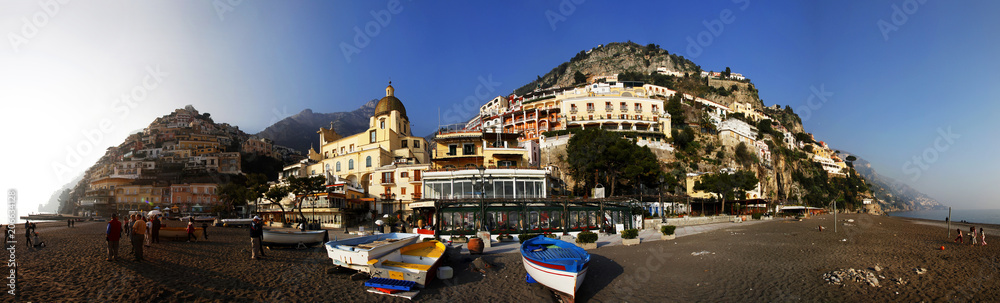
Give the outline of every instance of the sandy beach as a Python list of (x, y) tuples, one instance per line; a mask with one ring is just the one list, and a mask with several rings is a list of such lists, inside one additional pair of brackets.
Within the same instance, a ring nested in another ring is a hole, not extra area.
[[(959, 245), (948, 239), (944, 222), (863, 215), (840, 215), (836, 234), (832, 215), (822, 215), (800, 221), (780, 220), (721, 228), (666, 241), (649, 241), (636, 246), (606, 246), (590, 251), (592, 259), (588, 276), (578, 294), (578, 302), (801, 301), (1000, 301), (1000, 288), (996, 287), (1000, 274), (998, 226), (987, 226), (989, 246)], [(322, 247), (307, 249), (271, 249), (266, 260), (250, 260), (248, 230), (239, 228), (210, 227), (209, 241), (187, 242), (165, 240), (146, 249), (146, 262), (131, 262), (129, 243), (121, 242), (123, 261), (105, 262), (104, 222), (79, 222), (74, 229), (53, 223), (38, 226), (49, 247), (28, 249), (24, 246), (22, 225), (18, 226), (17, 260), (19, 276), (17, 282), (18, 302), (90, 301), (209, 302), (400, 302), (404, 300), (365, 292), (362, 280), (351, 280), (351, 273), (335, 270)], [(434, 281), (416, 297), (415, 302), (553, 302), (551, 293), (537, 284), (524, 283), (525, 273), (517, 253), (487, 254), (482, 257), (496, 266), (483, 274), (468, 270), (473, 258), (456, 250), (450, 253), (447, 262), (456, 270), (455, 279)], [(877, 286), (847, 278), (839, 285), (828, 282), (823, 275), (851, 269), (868, 271), (879, 281)], [(968, 231), (968, 225), (960, 224), (952, 227)], [(12, 301), (8, 294), (2, 301)]]

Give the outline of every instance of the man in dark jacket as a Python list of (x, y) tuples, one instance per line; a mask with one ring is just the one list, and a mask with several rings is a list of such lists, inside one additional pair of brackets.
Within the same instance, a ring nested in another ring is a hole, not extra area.
[(159, 243), (159, 231), (161, 227), (161, 221), (158, 215), (154, 215), (152, 219), (152, 225), (151, 223), (152, 231), (152, 236), (151, 243)]
[(118, 214), (112, 214), (112, 220), (108, 224), (106, 231), (106, 239), (108, 243), (108, 254), (107, 261), (113, 261), (118, 259), (118, 255), (119, 243), (122, 231), (122, 226), (120, 221), (118, 221)]
[[(250, 225), (250, 231), (252, 255), (251, 259), (257, 259), (265, 257), (261, 243), (263, 235), (263, 225), (259, 216), (255, 216), (252, 221)], [(257, 256), (259, 251), (260, 257)]]

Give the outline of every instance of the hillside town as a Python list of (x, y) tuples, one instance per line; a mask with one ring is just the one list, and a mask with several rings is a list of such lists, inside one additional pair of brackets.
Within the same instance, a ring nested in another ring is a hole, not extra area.
[[(232, 125), (214, 123), (208, 113), (201, 113), (189, 106), (157, 119), (141, 132), (130, 135), (121, 145), (109, 148), (103, 159), (86, 173), (86, 191), (79, 196), (77, 212), (97, 215), (161, 209), (180, 214), (204, 213), (209, 214), (228, 213), (244, 216), (255, 213), (272, 222), (311, 222), (323, 227), (342, 228), (366, 224), (388, 215), (411, 224), (432, 225), (446, 231), (469, 232), (487, 225), (491, 230), (510, 231), (567, 228), (580, 230), (608, 225), (629, 228), (641, 224), (631, 218), (636, 207), (650, 217), (694, 212), (701, 214), (731, 213), (733, 205), (749, 212), (770, 213), (780, 211), (777, 204), (801, 204), (801, 200), (789, 202), (774, 189), (773, 152), (777, 148), (804, 153), (831, 178), (847, 177), (851, 167), (828, 146), (805, 133), (794, 133), (767, 113), (781, 107), (763, 108), (745, 100), (726, 103), (639, 81), (619, 81), (617, 74), (587, 75), (586, 81), (567, 87), (540, 88), (523, 95), (497, 96), (480, 107), (479, 114), (464, 123), (441, 126), (430, 141), (412, 134), (406, 109), (390, 82), (369, 121), (367, 130), (356, 134), (339, 134), (332, 124), (317, 130), (315, 146), (302, 153), (247, 134)], [(751, 150), (757, 166), (755, 186), (726, 202), (719, 193), (696, 188), (705, 175), (730, 174), (745, 166), (729, 158), (717, 156), (716, 165), (685, 170), (674, 190), (646, 189), (631, 195), (604, 194), (597, 189), (586, 189), (586, 197), (572, 195), (581, 185), (568, 174), (566, 162), (560, 159), (575, 131), (596, 129), (615, 133), (655, 152), (662, 165), (677, 162), (675, 136), (681, 128), (697, 129), (697, 135), (721, 144), (720, 156), (741, 149)], [(219, 187), (247, 175), (248, 158), (269, 158), (284, 164), (280, 171), (265, 171), (272, 187), (288, 187), (294, 178), (322, 178), (323, 188), (311, 191), (290, 191), (283, 198), (270, 200), (259, 197), (238, 204), (220, 199)], [(671, 100), (679, 100), (682, 107), (696, 110), (704, 119), (678, 125), (667, 109)], [(700, 72), (706, 80), (721, 81), (721, 87), (749, 85), (743, 74)], [(656, 74), (686, 78), (690, 74), (659, 66)], [(761, 121), (773, 121), (766, 137), (758, 128)], [(535, 210), (523, 211), (528, 204)]]

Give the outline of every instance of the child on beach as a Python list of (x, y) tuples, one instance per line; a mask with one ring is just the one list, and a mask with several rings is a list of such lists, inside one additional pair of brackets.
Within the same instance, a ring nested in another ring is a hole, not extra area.
[(954, 242), (962, 244), (964, 244), (964, 236), (962, 231), (961, 228), (959, 228), (957, 229), (958, 235), (956, 239), (954, 239)]
[(191, 242), (193, 237), (195, 241), (196, 239), (196, 237), (194, 233), (195, 229), (193, 225), (193, 222), (188, 222), (188, 224), (186, 228), (186, 230), (188, 238), (187, 242)]
[(979, 234), (980, 238), (980, 245), (984, 246), (988, 245), (987, 244), (985, 240), (985, 233), (983, 228), (980, 228)]

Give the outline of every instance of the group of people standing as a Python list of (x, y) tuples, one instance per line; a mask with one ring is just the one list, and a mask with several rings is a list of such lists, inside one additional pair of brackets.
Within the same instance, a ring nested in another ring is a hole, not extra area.
[(159, 231), (162, 226), (160, 218), (156, 215), (150, 217), (148, 221), (144, 216), (137, 214), (130, 215), (124, 224), (120, 222), (117, 214), (113, 214), (111, 221), (109, 221), (106, 231), (106, 239), (108, 243), (108, 254), (107, 261), (113, 261), (118, 260), (118, 255), (119, 243), (123, 235), (129, 238), (131, 242), (134, 261), (139, 262), (143, 261), (143, 246), (148, 247), (155, 243), (159, 243)]
[(32, 223), (26, 220), (25, 223), (25, 231), (26, 245), (27, 247), (44, 246), (44, 241), (41, 240), (36, 230), (37, 226), (36, 223)]
[(963, 235), (961, 228), (957, 229), (958, 235), (954, 242), (964, 244), (964, 240), (966, 236), (969, 238), (969, 243), (974, 246), (979, 245), (985, 246), (987, 244), (985, 240), (985, 232), (983, 228), (979, 229), (978, 234), (975, 227), (976, 226), (971, 226), (969, 231), (967, 235)]

